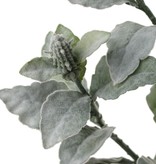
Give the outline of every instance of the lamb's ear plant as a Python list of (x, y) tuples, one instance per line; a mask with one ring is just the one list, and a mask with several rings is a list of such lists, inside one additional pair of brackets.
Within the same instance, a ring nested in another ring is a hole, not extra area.
[[(153, 85), (150, 93), (147, 97), (147, 102), (154, 115), (154, 119), (156, 123), (156, 59), (149, 55), (154, 46), (156, 38), (156, 18), (143, 0), (68, 0), (72, 3), (94, 8), (101, 9), (107, 8), (116, 5), (120, 5), (125, 3), (145, 12), (153, 24), (149, 26), (144, 26), (134, 22), (127, 21), (118, 25), (110, 32), (94, 30), (83, 35), (81, 39), (74, 35), (72, 31), (61, 24), (57, 27), (55, 32), (49, 32), (46, 37), (45, 42), (42, 48), (41, 56), (33, 59), (25, 64), (20, 70), (20, 74), (38, 81), (33, 83), (29, 86), (17, 86), (11, 89), (4, 89), (0, 90), (0, 99), (3, 101), (10, 112), (19, 115), (19, 120), (24, 124), (30, 127), (41, 130), (43, 146), (46, 149), (53, 147), (57, 143), (61, 142), (59, 153), (60, 163), (63, 164), (149, 164), (156, 164), (156, 158), (144, 157), (140, 157), (123, 141), (113, 132), (114, 128), (107, 125), (99, 111), (99, 107), (97, 97), (102, 98), (105, 100), (116, 99), (127, 91), (134, 90), (141, 86), (149, 85)], [(131, 160), (123, 157), (119, 157), (106, 159), (104, 158), (98, 159), (89, 157), (96, 153), (110, 136), (122, 149), (124, 149), (131, 158)], [(104, 43), (106, 43), (108, 50), (107, 54), (101, 58), (92, 77), (91, 86), (87, 87), (87, 83), (84, 77), (87, 63), (87, 58)], [(94, 123), (94, 127), (88, 126), (88, 120)]]

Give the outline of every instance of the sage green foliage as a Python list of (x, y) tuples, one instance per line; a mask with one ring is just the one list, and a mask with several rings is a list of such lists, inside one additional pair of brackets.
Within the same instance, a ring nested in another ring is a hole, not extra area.
[(53, 94), (50, 95), (45, 103), (43, 104), (41, 112), (42, 117), (41, 120), (41, 130), (44, 148), (49, 148), (53, 146), (57, 143), (62, 141), (69, 137), (78, 133), (86, 124), (90, 116), (90, 98), (87, 96), (84, 97), (80, 92), (72, 91), (58, 91)]
[[(50, 148), (60, 142), (59, 156), (61, 164), (151, 164), (156, 164), (156, 159), (147, 158), (143, 156), (141, 158), (131, 150), (129, 146), (124, 143), (117, 135), (113, 133), (114, 127), (110, 127), (106, 125), (99, 111), (99, 106), (97, 97), (102, 98), (105, 100), (115, 99), (129, 91), (137, 89), (139, 87), (147, 85), (153, 85), (150, 93), (147, 97), (147, 102), (154, 115), (155, 123), (156, 121), (156, 58), (149, 56), (154, 46), (156, 38), (156, 26), (144, 26), (134, 22), (127, 21), (116, 26), (112, 32), (93, 30), (86, 33), (80, 39), (68, 28), (61, 24), (59, 24), (54, 32), (50, 31), (45, 38), (45, 42), (41, 50), (41, 56), (32, 59), (21, 68), (20, 74), (40, 82), (34, 82), (29, 86), (17, 86), (10, 89), (4, 89), (0, 90), (0, 99), (3, 101), (10, 112), (19, 116), (19, 120), (24, 124), (36, 129), (40, 130), (42, 138), (43, 146), (46, 149)], [(152, 14), (148, 8), (148, 14), (143, 0), (68, 0), (72, 3), (88, 7), (92, 7), (98, 9), (102, 9), (110, 7), (114, 5), (128, 4), (136, 7), (146, 12), (150, 19)], [(106, 159), (106, 158), (97, 159), (89, 157), (97, 152), (105, 142), (110, 137), (124, 149), (134, 160), (130, 160), (123, 157)], [(108, 49), (107, 54), (101, 58), (96, 67), (95, 73), (92, 76), (91, 84), (88, 88), (85, 76), (87, 60), (103, 43), (106, 43)], [(88, 126), (88, 120), (97, 125), (96, 127)], [(156, 21), (156, 17), (152, 16), (152, 22)], [(63, 70), (66, 64), (67, 71)]]
[[(83, 77), (85, 73), (86, 69), (85, 67), (87, 63), (85, 59), (89, 56), (101, 46), (101, 44), (105, 43), (108, 39), (110, 35), (108, 32), (100, 31), (92, 31), (87, 33), (83, 36), (81, 40), (79, 40), (79, 38), (73, 34), (71, 30), (70, 30), (66, 27), (60, 24), (57, 28), (55, 33), (58, 34), (62, 34), (65, 38), (67, 41), (71, 42), (71, 44), (73, 55), (74, 58), (77, 63), (78, 68), (77, 72), (79, 80), (83, 80)], [(53, 44), (54, 40), (54, 34), (53, 32), (49, 32), (46, 37), (44, 46), (42, 48), (42, 58), (36, 58), (32, 60), (27, 63), (21, 68), (20, 73), (21, 74), (25, 76), (36, 80), (43, 81), (51, 79), (55, 76), (61, 73), (61, 71), (53, 65), (53, 61), (52, 57), (53, 55), (51, 51), (51, 44)], [(38, 61), (38, 65), (36, 65), (37, 63)], [(51, 69), (51, 71), (48, 70)]]
[(102, 9), (110, 7), (114, 5), (120, 5), (124, 3), (131, 3), (129, 4), (137, 6), (136, 2), (133, 0), (95, 0), (97, 1), (93, 0), (69, 0), (70, 2), (74, 4), (78, 4), (82, 5), (86, 7), (91, 7), (99, 9)]
[(138, 159), (137, 164), (156, 164), (156, 161), (150, 158), (147, 158), (143, 156), (142, 157)]
[(116, 158), (104, 159), (100, 159), (92, 158), (85, 164), (134, 164), (134, 162), (129, 160), (129, 159), (124, 158), (120, 157), (121, 158)]
[(61, 74), (61, 72), (57, 67), (53, 65), (53, 59), (51, 58), (42, 57), (39, 57), (35, 58), (30, 61), (24, 65), (20, 71), (20, 75), (21, 74), (25, 76), (33, 79), (36, 80), (43, 82), (49, 80), (54, 76)]
[(153, 113), (154, 115), (154, 119), (156, 123), (156, 85), (155, 85), (153, 86), (152, 87), (149, 95), (147, 95), (146, 99), (149, 107)]
[(117, 98), (128, 91), (137, 89), (138, 87), (143, 86), (149, 84), (155, 84), (156, 82), (156, 59), (153, 57), (149, 57), (142, 61), (136, 71), (132, 74), (123, 82), (119, 84), (115, 85), (114, 85), (109, 72), (109, 68), (106, 61), (106, 57), (104, 56), (103, 56), (100, 61), (97, 65), (95, 73), (92, 78), (91, 89), (90, 88), (92, 96), (97, 96), (106, 100), (111, 99), (115, 99)]
[(0, 98), (6, 105), (6, 106), (10, 112), (14, 114), (19, 115), (19, 119), (22, 123), (27, 125), (32, 128), (39, 129), (40, 117), (40, 113), (41, 107), (43, 103), (46, 99), (48, 95), (56, 91), (56, 90), (65, 89), (63, 90), (68, 89), (66, 85), (64, 83), (60, 82), (52, 81), (47, 81), (49, 82), (41, 83), (35, 82), (30, 85), (32, 86), (17, 86), (11, 89), (6, 89), (0, 90)]
[(114, 129), (113, 127), (108, 127), (103, 129), (99, 129), (95, 127), (93, 127), (85, 126), (80, 132), (80, 133), (67, 139), (68, 140), (63, 141), (60, 147), (59, 155), (60, 155), (61, 164), (80, 164), (86, 162), (90, 156), (96, 152), (104, 143), (108, 137), (110, 137)]
[(79, 61), (84, 62), (86, 59), (88, 57), (95, 51), (104, 43), (109, 39), (110, 35), (110, 33), (103, 31), (98, 31), (94, 30), (94, 31), (89, 32), (85, 34), (73, 49), (74, 56), (75, 55), (78, 59)]
[(113, 81), (114, 85), (122, 82), (131, 74), (138, 68), (140, 61), (141, 60), (145, 59), (150, 53), (150, 52), (153, 48), (155, 42), (156, 36), (156, 27), (154, 26), (145, 27), (141, 25), (137, 24), (133, 22), (126, 22), (116, 26), (114, 30), (112, 31), (111, 36), (108, 42), (107, 43), (108, 48), (107, 59), (110, 71), (111, 77)]

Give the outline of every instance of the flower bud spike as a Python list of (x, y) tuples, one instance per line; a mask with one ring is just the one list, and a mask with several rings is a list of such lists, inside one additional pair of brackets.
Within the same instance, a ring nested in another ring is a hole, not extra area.
[[(78, 67), (76, 62), (75, 61), (72, 53), (72, 49), (70, 45), (72, 41), (72, 40), (68, 42), (68, 40), (67, 42), (63, 36), (59, 34), (55, 34), (54, 37), (54, 38), (53, 42), (51, 46), (53, 57), (53, 58), (58, 59), (54, 61), (57, 61), (57, 67), (61, 70), (63, 77), (67, 80), (71, 80), (73, 81), (76, 77), (77, 72), (76, 74), (76, 72)], [(56, 66), (56, 63), (55, 64)]]

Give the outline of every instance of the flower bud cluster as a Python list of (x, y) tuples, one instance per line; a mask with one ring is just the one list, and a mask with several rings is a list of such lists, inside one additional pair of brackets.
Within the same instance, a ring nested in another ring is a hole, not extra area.
[[(68, 79), (69, 74), (70, 75), (75, 76), (75, 70), (77, 70), (77, 65), (75, 61), (73, 56), (72, 51), (70, 44), (70, 42), (67, 42), (63, 36), (58, 34), (55, 34), (54, 37), (54, 39), (51, 45), (52, 55), (53, 61), (53, 65), (60, 69), (62, 73), (63, 76)], [(69, 80), (71, 80), (70, 78)]]

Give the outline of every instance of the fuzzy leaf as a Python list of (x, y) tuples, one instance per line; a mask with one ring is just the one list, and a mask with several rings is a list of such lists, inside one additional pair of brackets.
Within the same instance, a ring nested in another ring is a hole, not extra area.
[(156, 83), (156, 59), (153, 57), (149, 57), (141, 62), (140, 65), (136, 71), (131, 75), (123, 82), (117, 85), (113, 85), (113, 83), (110, 77), (109, 70), (109, 68), (108, 68), (105, 56), (103, 56), (98, 64), (96, 68), (96, 71), (92, 78), (91, 89), (91, 94), (102, 98), (106, 100), (109, 99), (115, 99), (117, 98), (128, 91), (137, 89), (138, 87), (143, 86), (148, 84), (152, 84)]
[(143, 156), (142, 157), (138, 159), (137, 164), (156, 164), (156, 161), (149, 158), (147, 158)]
[(145, 59), (150, 53), (154, 45), (156, 37), (156, 26), (153, 26), (145, 27), (141, 25), (131, 22), (126, 22), (124, 23), (116, 26), (114, 30), (112, 31), (111, 36), (108, 42), (107, 43), (108, 48), (107, 59), (110, 71), (111, 77), (113, 81), (114, 85), (122, 82), (131, 74), (136, 70), (139, 65), (140, 61), (141, 60)]
[(80, 92), (74, 91), (58, 91), (48, 97), (47, 101), (44, 104), (42, 108), (41, 114), (42, 114), (41, 124), (41, 128), (43, 143), (44, 148), (49, 148), (53, 146), (57, 143), (64, 140), (69, 137), (78, 133), (81, 129), (86, 123), (90, 116), (90, 97), (86, 96), (83, 96)]
[(6, 105), (6, 106), (10, 112), (14, 114), (19, 115), (19, 120), (24, 124), (28, 125), (29, 127), (38, 129), (39, 128), (40, 116), (40, 110), (43, 103), (46, 99), (48, 95), (57, 90), (63, 89), (67, 89), (67, 87), (64, 83), (60, 82), (59, 83), (55, 81), (47, 81), (49, 82), (41, 83), (35, 82), (30, 86), (17, 86), (12, 89), (6, 89), (0, 90), (0, 98)]
[(150, 93), (151, 94), (147, 95), (146, 99), (149, 107), (153, 113), (154, 115), (154, 119), (156, 123), (156, 85), (154, 85), (151, 89)]
[(59, 24), (55, 32), (57, 34), (62, 34), (68, 42), (71, 42), (71, 47), (74, 47), (77, 43), (79, 40), (79, 38), (78, 37), (74, 35), (72, 31), (66, 27), (60, 24)]
[(95, 127), (93, 127), (85, 126), (77, 135), (73, 136), (62, 142), (61, 146), (60, 147), (59, 155), (61, 162), (59, 163), (64, 164), (82, 164), (87, 161), (89, 157), (100, 149), (100, 148), (104, 143), (111, 135), (114, 129), (115, 128), (109, 127), (103, 129), (99, 129)]
[(73, 53), (76, 58), (78, 58), (78, 60), (82, 62), (95, 51), (104, 43), (107, 41), (110, 36), (110, 33), (103, 31), (93, 31), (86, 33), (77, 44), (74, 48), (73, 51)]
[(92, 158), (85, 164), (134, 164), (134, 162), (124, 158), (120, 157), (121, 158), (116, 158), (104, 159), (100, 159)]
[[(57, 81), (58, 82), (62, 82), (66, 84), (68, 86), (69, 90), (77, 91), (81, 92), (80, 91), (78, 87), (75, 82), (71, 81), (68, 81), (63, 78), (61, 74), (56, 76), (55, 76), (51, 79)], [(84, 78), (81, 82), (84, 88), (88, 91), (88, 88), (86, 79)]]
[(45, 42), (43, 46), (41, 51), (42, 57), (46, 57), (51, 58), (52, 54), (51, 49), (51, 44), (53, 43), (54, 39), (53, 35), (54, 37), (54, 33), (50, 31), (47, 35), (45, 39)]
[(133, 0), (95, 0), (97, 1), (93, 0), (69, 0), (70, 2), (74, 4), (78, 4), (86, 7), (90, 7), (100, 9), (102, 9), (110, 7), (114, 5), (120, 5), (124, 3), (130, 3), (132, 5), (137, 6), (136, 2)]
[(60, 69), (56, 68), (53, 64), (53, 59), (51, 58), (42, 57), (38, 57), (33, 59), (27, 63), (21, 68), (20, 73), (21, 74), (27, 77), (31, 78), (35, 80), (42, 81), (46, 81), (51, 79), (52, 77), (57, 75), (61, 73)]

